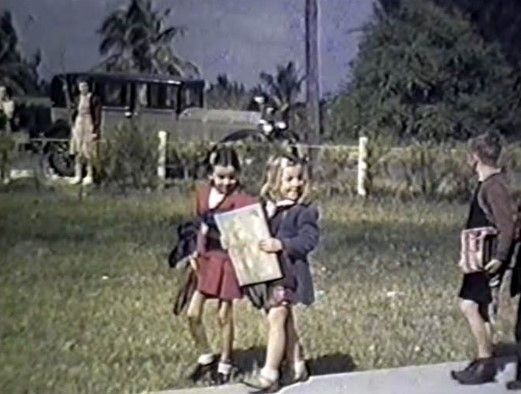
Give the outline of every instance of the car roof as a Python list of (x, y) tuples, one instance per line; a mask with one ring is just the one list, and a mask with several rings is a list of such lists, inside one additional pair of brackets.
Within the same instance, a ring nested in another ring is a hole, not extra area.
[(73, 72), (75, 73), (56, 74), (53, 79), (66, 77), (67, 78), (76, 78), (80, 77), (88, 79), (92, 79), (116, 81), (128, 80), (138, 82), (164, 83), (178, 85), (204, 85), (204, 80), (200, 80), (186, 79), (171, 75), (149, 74), (127, 73), (90, 72)]

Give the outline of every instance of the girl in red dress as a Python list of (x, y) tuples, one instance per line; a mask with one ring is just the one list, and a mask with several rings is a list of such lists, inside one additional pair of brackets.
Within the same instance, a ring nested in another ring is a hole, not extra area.
[(229, 381), (232, 368), (231, 361), (231, 355), (234, 337), (233, 306), (233, 301), (241, 298), (243, 294), (238, 282), (237, 276), (215, 221), (214, 214), (229, 211), (255, 203), (256, 199), (240, 192), (238, 178), (240, 170), (240, 165), (237, 153), (231, 147), (221, 147), (210, 153), (208, 162), (210, 170), (209, 184), (197, 190), (196, 197), (196, 211), (202, 222), (198, 237), (197, 250), (191, 262), (197, 276), (197, 289), (194, 293), (189, 305), (187, 313), (191, 332), (195, 342), (201, 352), (197, 362), (197, 367), (192, 375), (192, 379), (196, 380), (208, 372), (213, 370), (217, 359), (210, 347), (202, 320), (204, 305), (207, 299), (215, 299), (219, 301), (218, 322), (221, 328), (222, 342), (220, 358), (217, 367), (217, 374), (215, 383), (220, 384)]

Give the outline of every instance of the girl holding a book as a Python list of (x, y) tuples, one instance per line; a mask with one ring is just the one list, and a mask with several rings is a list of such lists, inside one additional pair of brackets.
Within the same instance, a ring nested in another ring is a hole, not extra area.
[(314, 289), (308, 256), (316, 247), (319, 239), (318, 216), (317, 208), (308, 201), (310, 180), (308, 164), (294, 154), (272, 157), (268, 162), (264, 185), (261, 191), (261, 196), (265, 201), (265, 209), (272, 238), (261, 241), (259, 246), (264, 252), (277, 254), (283, 278), (269, 282), (247, 287), (246, 292), (255, 307), (265, 310), (269, 326), (265, 365), (258, 374), (244, 381), (245, 385), (267, 392), (276, 391), (279, 387), (279, 369), (284, 358), (292, 370), (290, 383), (307, 380), (308, 374), (295, 320), (294, 306), (298, 304), (311, 305), (314, 301)]

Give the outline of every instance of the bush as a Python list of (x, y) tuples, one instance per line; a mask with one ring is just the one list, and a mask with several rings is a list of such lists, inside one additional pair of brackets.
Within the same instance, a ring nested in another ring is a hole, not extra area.
[[(403, 147), (393, 147), (393, 141), (385, 137), (369, 138), (367, 162), (368, 166), (366, 187), (370, 195), (379, 197), (388, 196), (400, 198), (426, 197), (432, 199), (463, 199), (468, 197), (475, 185), (475, 177), (465, 161), (466, 147), (462, 145), (417, 143)], [(143, 128), (130, 124), (116, 130), (101, 148), (97, 165), (103, 185), (114, 184), (123, 190), (128, 187), (140, 188), (157, 186), (158, 139), (156, 134), (146, 133)], [(316, 194), (331, 196), (335, 194), (352, 195), (356, 194), (358, 151), (357, 145), (324, 147), (313, 152), (313, 188)], [(213, 145), (210, 141), (189, 141), (169, 140), (167, 147), (167, 175), (171, 178), (180, 178), (189, 183), (207, 178), (206, 158)], [(256, 194), (261, 189), (267, 158), (281, 148), (274, 144), (234, 143), (242, 164), (241, 181), (248, 192)], [(511, 174), (515, 189), (521, 189), (521, 178), (517, 176), (521, 171), (521, 146), (509, 145), (503, 156), (503, 162)]]
[(135, 123), (129, 122), (117, 127), (115, 131), (109, 135), (100, 148), (96, 166), (102, 185), (114, 184), (123, 190), (129, 187), (137, 188), (154, 187), (157, 183), (158, 143), (157, 134), (148, 132), (145, 127), (138, 127)]
[(9, 171), (13, 160), (16, 153), (15, 150), (15, 141), (10, 134), (0, 131), (0, 178), (6, 175), (7, 171)]

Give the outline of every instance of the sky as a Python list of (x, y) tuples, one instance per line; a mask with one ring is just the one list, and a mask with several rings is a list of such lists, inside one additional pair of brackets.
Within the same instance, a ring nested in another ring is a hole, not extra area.
[[(198, 66), (204, 79), (213, 81), (218, 74), (227, 74), (230, 79), (239, 81), (250, 87), (258, 83), (260, 71), (273, 73), (278, 65), (294, 61), (303, 75), (305, 68), (305, 53), (304, 0), (154, 0), (158, 9), (172, 8), (168, 23), (187, 27), (185, 35), (174, 40), (174, 49), (181, 57), (194, 63)], [(29, 54), (40, 48), (43, 54), (43, 61), (39, 71), (46, 77), (62, 71), (85, 71), (101, 61), (98, 51), (100, 36), (96, 33), (105, 15), (128, 2), (128, 0), (0, 0), (0, 10), (10, 10), (14, 17), (24, 53)], [(356, 30), (372, 19), (373, 0), (319, 0), (319, 27), (320, 83), (322, 93), (334, 92), (349, 79), (351, 61), (355, 58), (361, 33)]]

